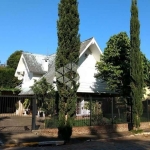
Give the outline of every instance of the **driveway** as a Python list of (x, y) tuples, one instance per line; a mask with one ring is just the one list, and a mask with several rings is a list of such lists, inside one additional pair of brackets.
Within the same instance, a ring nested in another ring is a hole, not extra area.
[[(32, 122), (32, 116), (30, 115), (25, 116), (21, 115), (23, 116), (19, 116), (12, 114), (0, 114), (0, 132), (22, 132), (26, 131), (31, 130)], [(36, 118), (36, 124), (38, 128), (44, 128), (44, 121), (42, 117), (38, 118)]]

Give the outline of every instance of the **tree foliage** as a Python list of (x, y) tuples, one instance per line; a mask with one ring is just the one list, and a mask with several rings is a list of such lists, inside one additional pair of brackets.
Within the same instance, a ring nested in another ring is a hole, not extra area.
[(147, 74), (145, 82), (148, 88), (150, 89), (150, 60), (147, 60), (147, 67), (146, 72)]
[(100, 61), (100, 62), (97, 63), (96, 67), (98, 71), (98, 74), (95, 76), (104, 80), (107, 84), (109, 89), (112, 91), (118, 92), (121, 95), (128, 98), (130, 90), (129, 92), (129, 90), (130, 78), (129, 80), (130, 72), (129, 56), (130, 46), (130, 41), (126, 33), (124, 32), (122, 32), (118, 34), (111, 37), (110, 38), (105, 49), (104, 48), (104, 53)]
[(56, 93), (54, 88), (53, 85), (49, 84), (46, 80), (47, 79), (43, 78), (38, 81), (35, 81), (34, 85), (32, 86), (31, 87), (31, 88), (36, 96), (37, 100), (37, 106), (39, 110), (43, 110), (47, 115), (51, 114), (52, 116), (55, 112), (56, 107), (55, 102), (55, 93)]
[[(78, 86), (77, 87), (76, 81), (72, 80), (78, 76), (77, 72), (72, 69), (67, 72), (67, 74), (64, 70), (64, 67), (68, 64), (78, 64), (80, 45), (80, 40), (78, 32), (79, 28), (79, 21), (80, 23), (78, 9), (78, 4), (77, 0), (61, 0), (59, 4), (58, 13), (59, 19), (57, 22), (58, 46), (56, 60), (56, 73), (61, 67), (63, 71), (61, 74), (63, 78), (61, 83), (57, 77), (57, 86), (59, 97), (59, 131), (60, 135), (65, 136), (64, 139), (69, 139), (71, 134), (71, 131), (76, 110), (76, 102), (77, 96), (76, 94)], [(65, 82), (65, 78), (66, 76), (68, 80), (69, 79), (71, 86), (71, 88), (68, 87)]]
[[(120, 95), (124, 97), (129, 97), (130, 87), (129, 88), (130, 80), (130, 61), (129, 57), (130, 53), (130, 41), (126, 33), (124, 32), (122, 32), (118, 34), (111, 37), (107, 43), (107, 47), (104, 49), (104, 53), (101, 58), (100, 62), (97, 63), (96, 67), (98, 71), (96, 77), (104, 80), (107, 84), (109, 89), (113, 91), (119, 92)], [(150, 87), (150, 62), (142, 52), (141, 53), (142, 63), (143, 67), (144, 87)]]
[(133, 122), (133, 126), (137, 128), (141, 127), (140, 126), (140, 118), (143, 112), (142, 100), (143, 94), (144, 81), (143, 74), (143, 67), (142, 56), (140, 50), (140, 41), (139, 37), (140, 31), (140, 24), (138, 18), (138, 11), (137, 2), (136, 0), (132, 0), (131, 11), (130, 28), (130, 44), (131, 48), (130, 53), (130, 78), (131, 94), (132, 106)]
[(23, 51), (22, 50), (18, 50), (16, 51), (10, 55), (7, 61), (7, 67), (12, 68), (16, 70), (18, 63), (20, 59), (21, 55)]
[(20, 81), (18, 81), (18, 80), (15, 76), (14, 78), (15, 70), (12, 68), (0, 67), (0, 80), (1, 78), (0, 83), (0, 89), (10, 89), (14, 88), (18, 85)]
[(21, 49), (20, 51), (16, 51), (12, 54), (9, 57), (7, 61), (7, 67), (0, 67), (0, 76), (2, 80), (0, 82), (0, 89), (3, 90), (15, 90), (15, 87), (21, 82), (14, 76), (19, 60), (22, 53)]
[(146, 87), (150, 88), (150, 62), (146, 57), (145, 55), (141, 53), (142, 57), (143, 69), (144, 85), (144, 87)]

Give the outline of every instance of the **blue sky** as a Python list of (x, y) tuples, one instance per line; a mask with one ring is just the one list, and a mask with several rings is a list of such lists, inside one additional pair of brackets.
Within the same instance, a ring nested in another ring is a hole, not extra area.
[[(45, 55), (55, 53), (57, 48), (57, 26), (56, 22), (58, 19), (58, 4), (61, 0), (0, 0), (0, 59), (1, 63), (5, 63), (10, 55), (17, 50), (22, 50), (26, 52), (45, 54)], [(81, 41), (85, 40), (91, 37), (95, 38), (101, 49), (103, 51), (106, 46), (106, 43), (112, 35), (117, 34), (122, 31), (126, 31), (129, 36), (130, 22), (130, 10), (131, 0), (78, 0), (79, 4), (80, 24), (80, 28), (79, 32), (81, 36)], [(150, 18), (149, 20), (150, 12), (150, 0), (138, 0), (139, 16), (141, 27), (140, 33), (141, 45), (141, 51), (145, 54), (148, 59), (150, 59), (149, 45), (150, 41)]]

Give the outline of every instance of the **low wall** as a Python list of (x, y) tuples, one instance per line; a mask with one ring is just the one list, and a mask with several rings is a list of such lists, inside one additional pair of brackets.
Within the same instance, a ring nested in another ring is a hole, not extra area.
[[(89, 126), (77, 127), (73, 127), (72, 136), (81, 135), (91, 135), (96, 134), (96, 135), (100, 134), (99, 135), (103, 133), (120, 132), (129, 131), (129, 128), (127, 123), (123, 124), (119, 124), (98, 126)], [(37, 130), (33, 130), (34, 133), (37, 134), (45, 135), (53, 137), (57, 137), (58, 135), (58, 129), (56, 128), (50, 129), (50, 128), (48, 129), (43, 129)], [(142, 122), (141, 125), (140, 129), (146, 129), (150, 128), (150, 123), (148, 122)]]
[(143, 129), (149, 129), (150, 127), (150, 122), (142, 122), (140, 128)]

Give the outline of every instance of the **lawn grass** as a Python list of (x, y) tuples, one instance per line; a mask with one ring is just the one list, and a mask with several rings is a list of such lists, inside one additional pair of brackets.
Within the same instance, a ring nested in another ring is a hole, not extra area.
[(139, 130), (132, 130), (130, 131), (134, 134), (138, 134), (143, 133), (143, 130), (141, 129), (137, 129)]
[(74, 126), (90, 126), (90, 119), (78, 119), (80, 120), (75, 120), (74, 122)]
[[(45, 119), (44, 124), (45, 122), (45, 128), (54, 128), (58, 127), (58, 119), (54, 118), (50, 118), (52, 119)], [(75, 120), (74, 123), (73, 127), (74, 126), (89, 126), (90, 124), (90, 119), (78, 119), (80, 120)]]

